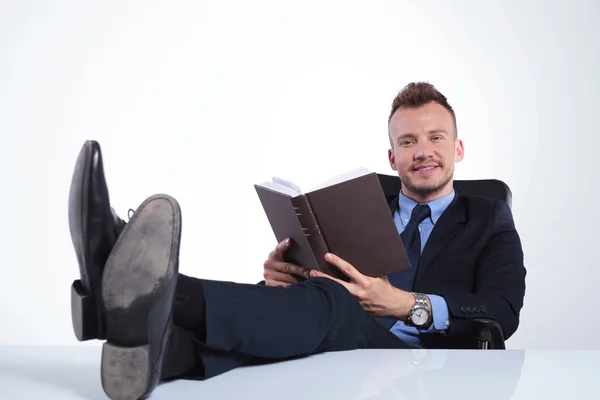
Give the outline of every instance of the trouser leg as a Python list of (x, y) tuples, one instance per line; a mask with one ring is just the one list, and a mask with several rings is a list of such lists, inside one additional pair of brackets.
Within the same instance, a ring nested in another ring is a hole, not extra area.
[(356, 299), (341, 284), (325, 278), (316, 278), (285, 288), (197, 279), (181, 275), (177, 296), (184, 299), (175, 305), (175, 325), (184, 324), (186, 328), (195, 331), (194, 346), (199, 365), (196, 369), (196, 377), (202, 379), (217, 375), (243, 365), (282, 360), (314, 354), (326, 351), (339, 351), (366, 348), (408, 348), (406, 344), (379, 324), (364, 311)]

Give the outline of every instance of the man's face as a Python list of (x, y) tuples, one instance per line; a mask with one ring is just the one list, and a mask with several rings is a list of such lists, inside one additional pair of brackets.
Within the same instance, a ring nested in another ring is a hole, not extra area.
[(441, 104), (431, 102), (423, 106), (416, 108), (399, 108), (392, 117), (389, 124), (389, 131), (392, 147), (388, 152), (389, 159), (392, 169), (397, 171), (402, 183), (403, 193), (408, 196), (418, 201), (429, 201), (443, 196), (451, 192), (453, 184), (454, 163), (462, 160), (464, 153), (463, 142), (457, 139), (453, 117)]

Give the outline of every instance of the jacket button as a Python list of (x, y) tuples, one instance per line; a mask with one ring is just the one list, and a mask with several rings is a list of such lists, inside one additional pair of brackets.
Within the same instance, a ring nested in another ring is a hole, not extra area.
[(460, 306), (462, 307), (460, 308), (462, 312), (467, 312), (467, 307), (463, 305), (464, 306)]
[(474, 306), (473, 310), (475, 311), (473, 312), (480, 312), (480, 307), (478, 306)]
[(480, 308), (482, 312), (486, 312), (486, 307), (485, 306), (481, 306), (481, 308)]

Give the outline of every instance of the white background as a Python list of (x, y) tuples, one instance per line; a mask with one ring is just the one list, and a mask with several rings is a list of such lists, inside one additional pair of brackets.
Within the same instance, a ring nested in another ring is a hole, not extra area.
[(509, 184), (514, 194), (513, 212), (526, 254), (527, 291), (520, 329), (508, 343), (509, 348), (599, 348), (597, 233), (599, 218), (596, 200), (600, 91), (600, 35), (596, 20), (600, 7), (593, 1), (546, 2), (538, 1), (430, 1), (420, 5), (407, 1), (163, 1), (0, 1), (0, 169), (2, 188), (2, 274), (0, 278), (0, 344), (75, 344), (70, 322), (69, 285), (79, 275), (68, 229), (67, 202), (70, 179), (77, 154), (86, 138), (101, 142), (112, 203), (122, 218), (151, 194), (162, 192), (175, 196), (182, 205), (184, 222), (180, 272), (200, 277), (253, 283), (262, 279), (262, 262), (276, 243), (252, 185), (277, 175), (294, 180), (303, 187), (360, 165), (382, 173), (394, 173), (388, 168), (386, 123), (391, 101), (400, 88), (412, 80), (428, 80), (446, 94), (457, 112), (460, 136), (465, 140), (466, 159), (457, 166), (457, 179), (498, 178)]

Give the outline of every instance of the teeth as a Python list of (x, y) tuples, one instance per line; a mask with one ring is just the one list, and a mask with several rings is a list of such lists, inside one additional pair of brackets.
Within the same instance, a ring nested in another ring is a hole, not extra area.
[(429, 170), (434, 168), (436, 168), (432, 166), (432, 167), (419, 168), (418, 170)]

